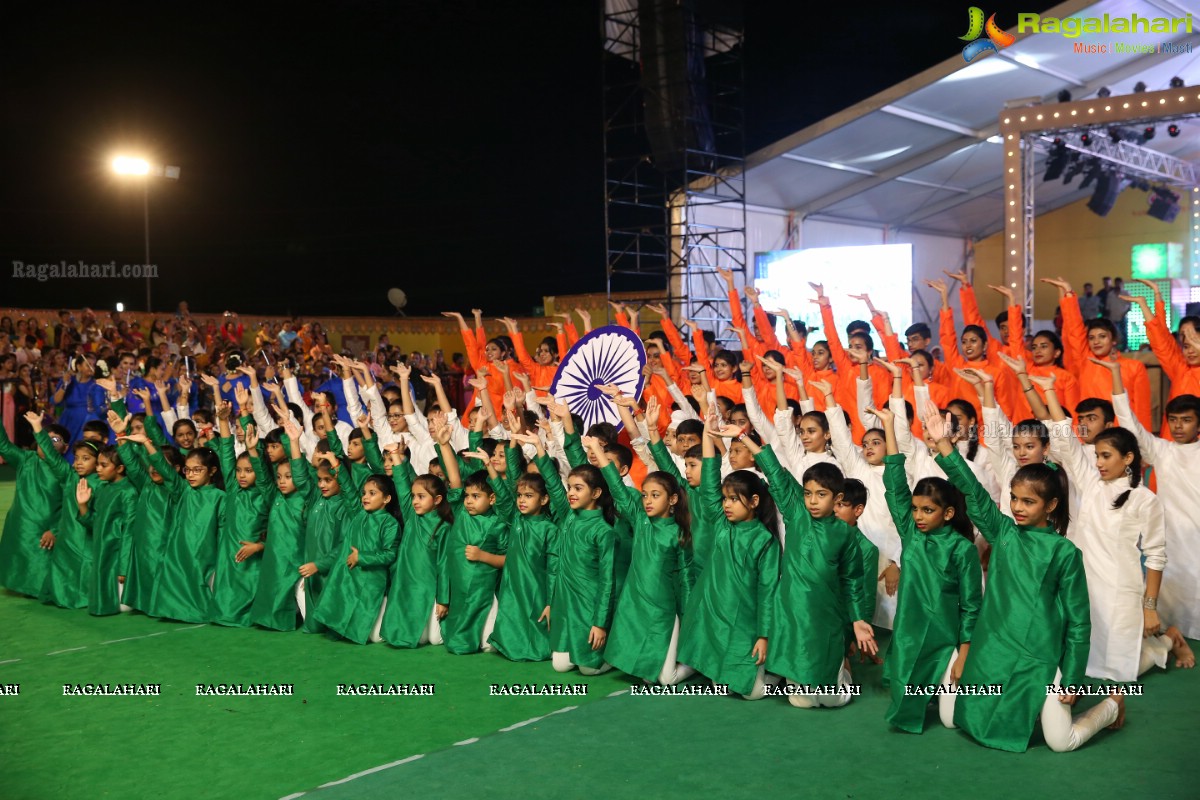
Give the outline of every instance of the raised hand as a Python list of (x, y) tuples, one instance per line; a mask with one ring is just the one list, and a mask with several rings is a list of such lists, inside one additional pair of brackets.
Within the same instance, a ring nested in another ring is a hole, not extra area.
[(486, 462), (490, 461), (491, 456), (481, 448), (479, 448), (473, 451), (463, 451), (463, 457)]
[(900, 377), (902, 372), (901, 367), (896, 363), (890, 362), (883, 358), (875, 357), (873, 359), (874, 363), (887, 370), (893, 377)]
[(957, 375), (977, 389), (984, 384), (994, 382), (991, 375), (978, 369), (966, 368), (953, 370)]
[(1055, 373), (1051, 373), (1045, 376), (1039, 376), (1035, 375), (1029, 376), (1030, 381), (1041, 388), (1045, 391), (1050, 391), (1054, 389), (1055, 381)]
[(807, 383), (822, 396), (827, 396), (833, 393), (832, 385), (828, 381), (822, 380), (811, 380)]
[(731, 290), (733, 290), (735, 285), (735, 279), (733, 271), (731, 269), (717, 268), (717, 271), (721, 278), (729, 288)]
[(518, 324), (515, 319), (507, 317), (502, 318), (498, 318), (497, 321), (501, 322), (505, 327), (509, 334), (514, 335), (518, 334)]
[(249, 424), (245, 426), (244, 442), (245, 446), (248, 451), (255, 452), (259, 441), (258, 437), (257, 426), (253, 424)]
[(126, 432), (129, 420), (132, 419), (132, 415), (123, 419), (114, 411), (110, 409), (107, 413), (107, 421), (109, 426), (118, 437), (123, 436)]
[(1003, 285), (995, 285), (987, 284), (988, 288), (1007, 298), (1008, 305), (1015, 305), (1014, 294), (1011, 288)]
[(1090, 361), (1095, 364), (1106, 368), (1113, 372), (1119, 372), (1121, 368), (1121, 365), (1119, 361), (1115, 361), (1104, 359), (1098, 359), (1093, 357), (1089, 357)]
[(760, 301), (760, 293), (758, 289), (748, 284), (744, 287), (743, 292), (753, 305), (759, 305)]
[(933, 440), (938, 441), (945, 439), (949, 439), (953, 430), (953, 423), (952, 416), (948, 413), (943, 417), (937, 409), (931, 402), (932, 413), (928, 413), (929, 409), (927, 406), (927, 415), (923, 420), (923, 425), (926, 432)]
[(652, 395), (647, 401), (645, 413), (651, 425), (657, 425), (656, 421), (659, 417), (660, 409), (659, 403), (656, 396)]
[(885, 426), (889, 426), (893, 424), (895, 419), (895, 414), (886, 406), (880, 407), (873, 407), (866, 409), (867, 413), (876, 416)]
[(861, 301), (865, 303), (873, 316), (877, 312), (869, 296), (866, 292), (859, 295), (848, 295), (849, 298)]
[(1055, 286), (1059, 289), (1060, 297), (1070, 294), (1073, 291), (1070, 283), (1060, 276), (1059, 278), (1041, 278), (1040, 282)]
[(655, 304), (647, 303), (644, 307), (664, 318), (669, 315), (665, 305), (661, 304)]
[(76, 485), (75, 492), (75, 496), (76, 500), (79, 505), (85, 505), (92, 499), (92, 490), (86, 479), (81, 477)]
[(969, 283), (969, 279), (965, 270), (961, 270), (956, 272), (951, 272), (947, 270), (943, 270), (943, 273), (953, 280), (961, 284), (966, 285)]

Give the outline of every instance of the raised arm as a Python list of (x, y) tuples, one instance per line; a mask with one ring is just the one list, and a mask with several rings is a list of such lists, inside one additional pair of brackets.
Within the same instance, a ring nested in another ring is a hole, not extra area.
[(936, 440), (939, 453), (937, 462), (952, 483), (964, 494), (970, 518), (989, 543), (994, 543), (1001, 533), (1015, 525), (1013, 521), (1005, 517), (949, 439), (952, 426), (949, 413), (944, 419), (931, 403), (924, 421), (924, 426), (930, 437)]

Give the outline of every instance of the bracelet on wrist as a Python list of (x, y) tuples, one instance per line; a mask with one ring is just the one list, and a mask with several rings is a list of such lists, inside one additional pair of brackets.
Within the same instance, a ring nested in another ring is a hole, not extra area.
[(1156, 610), (1158, 597), (1144, 597), (1143, 602), (1143, 608), (1147, 610)]

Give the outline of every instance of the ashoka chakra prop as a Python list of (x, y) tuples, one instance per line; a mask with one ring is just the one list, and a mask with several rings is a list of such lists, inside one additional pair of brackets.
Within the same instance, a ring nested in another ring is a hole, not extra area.
[(550, 388), (550, 393), (568, 406), (571, 411), (582, 418), (584, 429), (578, 432), (583, 435), (591, 425), (602, 422), (611, 423), (620, 431), (622, 424), (615, 404), (596, 387), (600, 385), (613, 384), (619, 387), (625, 395), (640, 398), (644, 382), (643, 369), (646, 363), (646, 354), (642, 341), (628, 329), (620, 326), (610, 325), (593, 330), (581, 338), (562, 360)]

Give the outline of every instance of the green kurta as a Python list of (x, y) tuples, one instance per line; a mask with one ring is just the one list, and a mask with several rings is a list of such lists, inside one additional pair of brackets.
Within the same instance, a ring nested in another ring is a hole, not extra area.
[[(864, 599), (867, 608), (871, 610), (871, 616), (865, 618), (865, 622), (872, 623), (877, 602), (878, 590), (879, 549), (862, 531), (857, 525), (852, 527), (855, 532), (855, 538), (858, 548), (862, 567)], [(846, 640), (847, 646), (856, 640), (851, 620), (846, 629)]]
[(279, 631), (292, 631), (298, 629), (300, 621), (299, 609), (295, 596), (296, 587), (300, 580), (299, 569), (304, 562), (304, 537), (308, 505), (312, 502), (309, 478), (303, 458), (293, 458), (290, 463), (295, 489), (288, 495), (281, 494), (276, 485), (265, 493), (271, 504), (267, 526), (267, 532), (257, 588), (250, 615), (253, 624)]
[[(64, 608), (83, 608), (87, 606), (92, 570), (92, 547), (86, 530), (79, 519), (75, 495), (79, 477), (63, 456), (53, 449), (48, 435), (44, 430), (36, 433), (35, 438), (55, 476), (61, 499), (60, 512), (49, 528), (56, 536), (55, 546), (49, 551), (49, 564), (39, 597), (42, 601)], [(85, 478), (94, 493), (100, 481), (93, 472)]]
[[(631, 565), (634, 547), (633, 538), (633, 524), (627, 520), (619, 517), (613, 525), (614, 539), (614, 600), (620, 597)], [(581, 437), (577, 432), (565, 435), (564, 450), (571, 468), (590, 463), (581, 443)], [(640, 493), (636, 488), (625, 485), (622, 480), (619, 491), (628, 494), (640, 501)], [(615, 503), (618, 490), (611, 489)]]
[(150, 463), (163, 477), (173, 494), (174, 511), (164, 544), (162, 560), (154, 582), (149, 611), (150, 615), (191, 623), (208, 622), (212, 592), (210, 583), (215, 567), (217, 543), (222, 537), (225, 514), (224, 510), (225, 492), (211, 483), (194, 490), (182, 476), (174, 471), (160, 452), (156, 451), (150, 458)]
[(884, 662), (884, 674), (888, 681), (892, 700), (885, 718), (893, 725), (908, 732), (922, 733), (929, 696), (905, 696), (905, 685), (926, 686), (940, 683), (951, 656), (959, 644), (970, 643), (982, 600), (982, 572), (976, 547), (948, 525), (923, 534), (913, 525), (910, 494), (902, 455), (885, 456), (885, 498), (903, 545), (901, 577), (898, 592), (894, 631)]
[(846, 652), (845, 629), (854, 620), (871, 621), (875, 609), (867, 603), (857, 531), (834, 515), (819, 519), (813, 518), (806, 508), (802, 488), (795, 478), (780, 465), (769, 445), (756, 458), (787, 527), (787, 545), (781, 560), (781, 576), (776, 602), (773, 633), (768, 652), (767, 669), (796, 683), (817, 686), (835, 686)]
[[(548, 553), (557, 534), (557, 525), (544, 511), (524, 516), (518, 512), (506, 481), (495, 481), (497, 513), (508, 521), (509, 529), (507, 553), (497, 597), (498, 609), (496, 621), (489, 643), (512, 661), (542, 661), (551, 657), (547, 623), (538, 621), (549, 602), (548, 569)], [(514, 471), (513, 448), (507, 448), (508, 472)], [(556, 473), (550, 478), (558, 479)]]
[(362, 487), (366, 479), (374, 474), (386, 475), (385, 466), (375, 437), (363, 438), (365, 463), (352, 462), (347, 458), (336, 430), (329, 430), (326, 435), (326, 440), (329, 444), (331, 452), (336, 456), (344, 469), (340, 473), (339, 482), (344, 493), (348, 488), (357, 497), (361, 496)]
[[(419, 516), (412, 509), (412, 482), (416, 477), (411, 463), (406, 459), (400, 466), (393, 468), (393, 476), (403, 523), (403, 531), (391, 578), (381, 633), (385, 641), (396, 647), (413, 648), (418, 646), (433, 613), (438, 580), (438, 558), (443, 538), (448, 535), (450, 526), (434, 511)], [(462, 491), (451, 489), (447, 501), (455, 503)]]
[(692, 556), (690, 571), (693, 585), (698, 585), (703, 572), (703, 562), (700, 554), (710, 552), (714, 533), (704, 514), (699, 513), (700, 505), (700, 488), (691, 486), (679, 472), (668, 448), (659, 440), (649, 444), (649, 448), (659, 470), (666, 472), (674, 477), (686, 494), (691, 512)]
[(214, 565), (214, 580), (210, 611), (211, 621), (224, 626), (245, 627), (251, 624), (250, 611), (258, 586), (260, 570), (263, 559), (262, 553), (255, 554), (241, 562), (235, 560), (243, 542), (260, 542), (265, 535), (268, 512), (267, 498), (271, 488), (271, 472), (256, 453), (249, 456), (256, 480), (249, 488), (241, 489), (236, 480), (236, 459), (233, 436), (217, 438), (216, 447), (226, 487), (223, 524)]
[(481, 561), (472, 562), (465, 559), (465, 547), (472, 545), (494, 555), (502, 555), (506, 553), (508, 531), (504, 519), (491, 510), (484, 514), (472, 515), (465, 512), (460, 495), (453, 504), (454, 523), (440, 545), (437, 590), (437, 602), (448, 606), (448, 613), (441, 626), (447, 652), (466, 655), (482, 650), (484, 626), (493, 604), (500, 577), (500, 570)]
[(127, 542), (135, 524), (139, 495), (132, 482), (125, 478), (112, 482), (98, 481), (88, 514), (79, 518), (89, 537), (92, 553), (92, 577), (88, 589), (88, 609), (92, 615), (110, 615), (119, 613), (122, 595), (118, 578), (126, 576), (129, 552)]
[[(324, 583), (341, 548), (345, 510), (343, 499), (336, 495), (326, 498), (318, 490), (307, 517), (304, 541), (304, 562), (317, 564), (318, 573), (305, 578), (305, 593), (306, 613), (303, 630), (312, 633), (322, 632), (325, 627), (316, 621), (314, 611), (319, 602)], [(316, 484), (316, 472), (310, 468), (309, 479)]]
[(605, 664), (603, 648), (594, 651), (588, 641), (592, 626), (608, 631), (611, 627), (615, 600), (615, 533), (600, 509), (577, 511), (570, 508), (564, 488), (549, 457), (537, 457), (537, 466), (542, 475), (552, 477), (546, 481), (552, 510), (559, 529), (549, 552), (548, 584), (550, 589), (551, 623), (549, 634), (552, 652), (566, 652), (575, 665), (598, 669)]
[(673, 518), (648, 518), (642, 505), (640, 496), (636, 499), (627, 491), (616, 468), (610, 462), (602, 471), (616, 501), (619, 516), (631, 524), (633, 531), (633, 557), (625, 587), (617, 602), (612, 631), (605, 646), (605, 660), (625, 673), (650, 681), (657, 681), (662, 672), (677, 617), (682, 617), (691, 588), (690, 555), (680, 543), (680, 528)]
[(759, 520), (753, 519), (733, 524), (723, 514), (719, 458), (704, 458), (697, 511), (712, 536), (702, 543), (694, 541), (697, 560), (707, 564), (691, 595), (681, 626), (678, 661), (740, 694), (749, 694), (756, 683), (759, 667), (751, 653), (758, 638), (768, 638), (768, 655), (773, 647), (775, 600), (778, 587), (780, 549), (778, 540)]
[(956, 696), (954, 722), (984, 746), (1024, 753), (1057, 670), (1062, 670), (1062, 685), (1082, 684), (1089, 653), (1091, 628), (1089, 598), (1082, 555), (1075, 545), (1051, 528), (1022, 527), (1001, 513), (958, 453), (936, 459), (952, 483), (965, 494), (970, 519), (992, 546), (988, 584), (961, 681), (965, 685), (1002, 685), (1002, 696)]
[(63, 492), (58, 478), (48, 459), (39, 456), (36, 451), (20, 449), (10, 441), (4, 429), (0, 425), (0, 455), (17, 470), (12, 504), (6, 517), (0, 542), (0, 585), (20, 594), (32, 597), (39, 597), (49, 566), (49, 554), (40, 545), (41, 537), (58, 518), (63, 500)]
[(173, 519), (173, 495), (167, 483), (155, 483), (148, 473), (145, 462), (145, 449), (123, 440), (119, 443), (119, 450), (128, 478), (140, 492), (133, 522), (126, 538), (128, 556), (126, 577), (122, 602), (140, 611), (148, 613), (154, 580), (160, 568), (165, 540)]
[[(345, 516), (341, 548), (329, 572), (320, 603), (314, 614), (316, 621), (342, 637), (359, 644), (366, 644), (385, 598), (389, 569), (396, 560), (400, 526), (396, 519), (384, 509), (368, 512), (362, 507), (361, 496), (343, 489), (340, 495), (345, 509)], [(351, 569), (346, 562), (353, 547), (358, 549), (358, 564)], [(347, 474), (343, 468), (339, 476)]]

